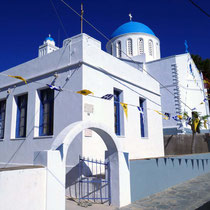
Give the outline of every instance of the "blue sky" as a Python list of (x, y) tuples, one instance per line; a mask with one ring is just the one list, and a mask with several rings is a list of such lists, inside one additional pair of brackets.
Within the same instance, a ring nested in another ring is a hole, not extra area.
[[(84, 17), (94, 25), (99, 30), (109, 37), (115, 29), (129, 20), (128, 14), (132, 12), (133, 21), (141, 22), (151, 28), (155, 34), (160, 40), (162, 57), (166, 57), (172, 55), (185, 53), (184, 41), (188, 40), (189, 50), (191, 54), (198, 54), (203, 58), (210, 58), (210, 18), (205, 15), (195, 7), (187, 0), (128, 0), (108, 0), (104, 1), (98, 0), (83, 0), (84, 4)], [(61, 48), (62, 42), (66, 36), (56, 15), (52, 6), (51, 1), (53, 2), (58, 12), (69, 37), (73, 36), (80, 33), (80, 18), (67, 7), (59, 0), (43, 0), (30, 1), (22, 0), (16, 1), (8, 0), (1, 3), (0, 12), (0, 39), (1, 43), (0, 56), (0, 71), (2, 71), (37, 57), (38, 53), (38, 47), (42, 44), (44, 40), (50, 33), (55, 40), (57, 45)], [(91, 27), (84, 23), (84, 32), (101, 41), (103, 49), (105, 50), (105, 45), (107, 41)], [(206, 12), (210, 13), (210, 0), (195, 0), (193, 1), (203, 8)], [(79, 12), (81, 0), (66, 0), (66, 3)]]

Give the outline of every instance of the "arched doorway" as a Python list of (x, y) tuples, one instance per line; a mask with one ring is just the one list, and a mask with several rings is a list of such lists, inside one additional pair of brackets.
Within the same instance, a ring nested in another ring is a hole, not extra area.
[[(80, 121), (71, 124), (62, 130), (58, 136), (57, 136), (52, 145), (51, 150), (47, 151), (40, 152), (36, 160), (35, 164), (44, 164), (47, 168), (47, 202), (47, 209), (56, 209), (65, 210), (65, 181), (66, 167), (65, 169), (66, 162), (67, 152), (75, 138), (79, 133), (85, 129), (90, 129), (96, 132), (101, 138), (104, 142), (108, 150), (108, 157), (110, 164), (110, 172), (111, 200), (111, 204), (119, 207), (124, 206), (130, 203), (130, 180), (129, 165), (128, 160), (122, 150), (121, 144), (111, 129), (101, 123), (93, 122), (88, 122)], [(52, 204), (54, 200), (58, 203)]]

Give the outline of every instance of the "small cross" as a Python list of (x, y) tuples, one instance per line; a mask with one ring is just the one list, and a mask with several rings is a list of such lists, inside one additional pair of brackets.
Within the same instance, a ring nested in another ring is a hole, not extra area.
[(130, 21), (132, 21), (132, 17), (131, 13), (129, 13)]

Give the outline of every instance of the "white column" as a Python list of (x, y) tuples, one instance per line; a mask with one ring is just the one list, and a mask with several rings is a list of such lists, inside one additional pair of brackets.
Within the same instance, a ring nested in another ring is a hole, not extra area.
[(110, 167), (110, 177), (111, 197), (111, 204), (115, 206), (120, 207), (127, 205), (131, 203), (130, 183), (130, 175), (129, 166), (128, 153), (119, 152), (115, 152), (115, 153), (110, 156), (109, 155)]
[(35, 159), (34, 164), (37, 165), (42, 165), (46, 166), (46, 210), (65, 210), (65, 165), (62, 160), (60, 151), (54, 150), (56, 151), (49, 150), (49, 151), (34, 152)]

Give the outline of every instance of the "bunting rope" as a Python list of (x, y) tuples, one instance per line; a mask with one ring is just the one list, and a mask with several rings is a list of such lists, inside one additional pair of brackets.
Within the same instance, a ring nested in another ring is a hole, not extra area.
[[(76, 14), (81, 18), (83, 18), (84, 21), (100, 34), (108, 41), (110, 41), (110, 39), (94, 26), (85, 18), (80, 15), (79, 13), (63, 0), (60, 1), (63, 3)], [(142, 67), (134, 60), (126, 53), (120, 49), (122, 53), (138, 66), (140, 68), (152, 78), (156, 81), (171, 94), (174, 96), (175, 96), (174, 93), (173, 93), (164, 85), (153, 76), (147, 71)], [(192, 110), (191, 108), (180, 99), (181, 104), (182, 103), (186, 106), (191, 110)], [(118, 46), (117, 48), (119, 49)]]
[[(99, 96), (95, 96), (92, 91), (85, 89), (78, 91), (73, 91), (65, 88), (59, 87), (61, 86), (57, 87), (57, 86), (44, 83), (36, 81), (34, 81), (30, 83), (35, 83), (47, 86), (51, 89), (59, 92), (64, 91), (70, 92), (75, 94), (80, 94), (86, 96), (97, 98), (97, 99), (108, 100), (110, 101), (115, 96), (112, 94), (107, 94), (101, 97)], [(162, 115), (164, 120), (170, 120), (171, 118), (176, 121), (180, 121), (180, 123), (182, 119), (182, 115), (177, 115), (174, 113), (169, 112), (165, 112), (162, 110), (157, 110), (149, 108), (146, 108), (146, 110), (154, 111), (155, 112), (161, 115)], [(139, 111), (141, 113), (143, 113), (143, 108), (139, 106), (131, 104), (120, 102), (115, 100), (114, 99), (115, 103), (119, 103), (122, 107), (126, 117), (127, 120), (128, 118), (128, 106), (136, 107)], [(80, 68), (78, 67), (79, 68), (75, 69), (73, 73)], [(8, 76), (9, 75), (3, 74), (4, 76)], [(24, 82), (24, 78), (20, 77), (22, 78)], [(20, 79), (19, 77), (16, 79)], [(206, 121), (205, 124), (207, 123)], [(1, 76), (1, 72), (0, 74)], [(172, 116), (173, 115), (175, 116)]]

